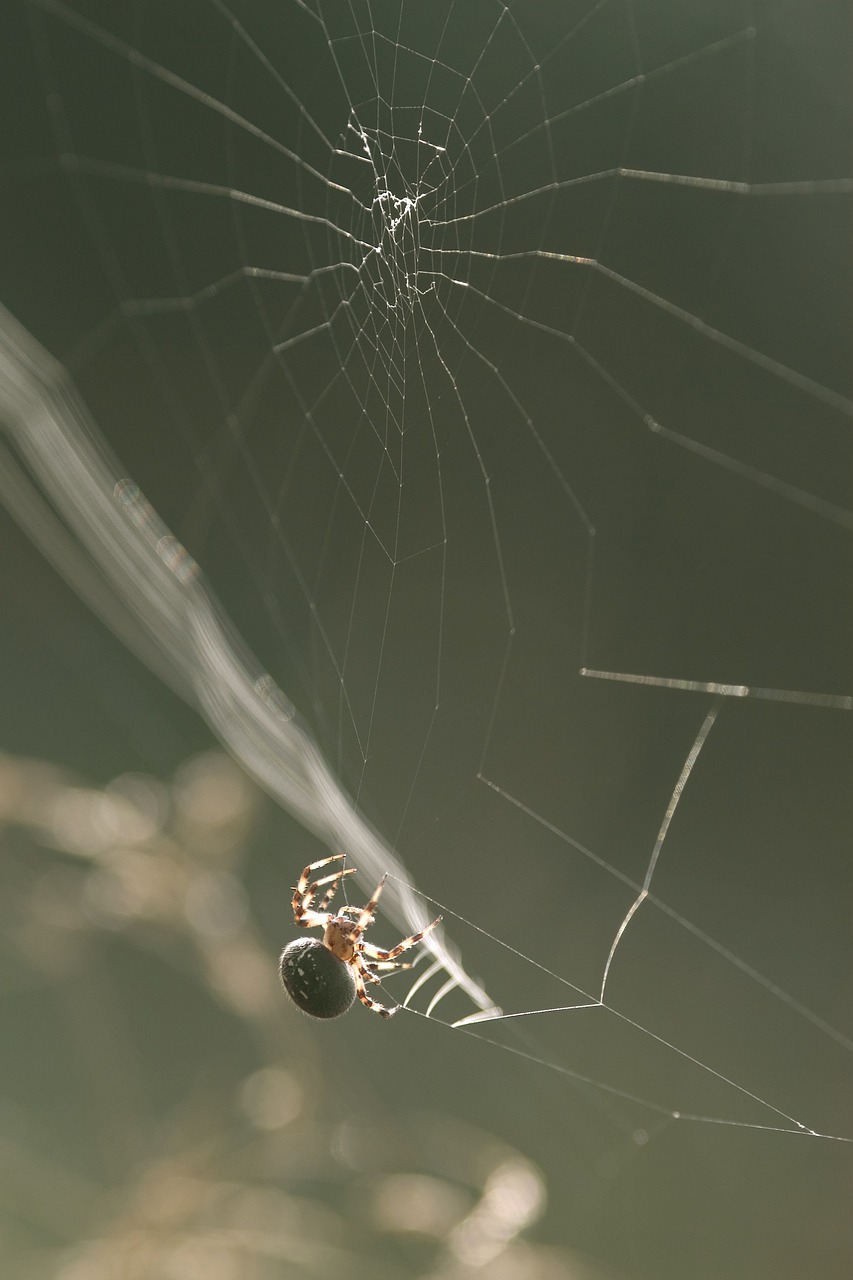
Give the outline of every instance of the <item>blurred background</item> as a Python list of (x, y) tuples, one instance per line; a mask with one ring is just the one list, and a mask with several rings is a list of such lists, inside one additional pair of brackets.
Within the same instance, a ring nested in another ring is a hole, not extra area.
[[(100, 622), (0, 507), (0, 997), (0, 1260), (14, 1280), (273, 1280), (330, 1275), (558, 1280), (849, 1277), (851, 1262), (850, 776), (851, 14), (846, 3), (448, 3), (9, 0), (0, 19), (8, 107), (2, 142), (0, 302), (65, 366), (120, 464), (203, 571), (232, 626), (296, 707), (358, 811), (392, 847), (473, 977), (512, 1018), (451, 1028), (472, 1006), (425, 988), (388, 1024), (359, 1006), (328, 1026), (299, 1015), (279, 989), (277, 955), (294, 931), (289, 897), (302, 866), (332, 851), (271, 801), (205, 725)], [(609, 971), (605, 1008), (570, 1009), (596, 999), (616, 933), (645, 879), (666, 808), (713, 698), (709, 683), (749, 687), (749, 697), (725, 697), (655, 864), (650, 897), (627, 926)], [(37, 480), (13, 437), (0, 469)], [(390, 947), (401, 928), (380, 915), (370, 937)], [(393, 1004), (413, 983), (400, 973), (378, 995)], [(581, 675), (581, 669), (643, 677), (640, 683)]]

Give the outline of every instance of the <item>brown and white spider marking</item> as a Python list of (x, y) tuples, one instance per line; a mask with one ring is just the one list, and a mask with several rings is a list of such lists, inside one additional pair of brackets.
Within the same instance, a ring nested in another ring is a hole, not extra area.
[[(363, 907), (344, 905), (336, 915), (327, 909), (343, 878), (354, 873), (356, 868), (341, 869), (319, 879), (311, 880), (312, 873), (347, 856), (342, 854), (332, 856), (306, 866), (295, 888), (292, 900), (295, 924), (307, 928), (324, 928), (323, 943), (339, 961), (353, 967), (358, 999), (366, 1006), (387, 1019), (400, 1007), (387, 1008), (367, 994), (365, 982), (380, 983), (376, 970), (398, 970), (412, 967), (411, 963), (396, 963), (396, 957), (419, 942), (440, 923), (441, 917), (436, 918), (423, 930), (404, 939), (391, 949), (383, 950), (365, 941), (364, 933), (374, 919), (374, 912), (386, 879), (382, 877), (370, 901)], [(328, 886), (319, 902), (314, 905), (318, 892), (324, 886)]]

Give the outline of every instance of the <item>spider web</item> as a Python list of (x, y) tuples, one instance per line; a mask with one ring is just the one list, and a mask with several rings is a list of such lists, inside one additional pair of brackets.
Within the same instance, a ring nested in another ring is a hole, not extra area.
[[(605, 1181), (654, 1136), (725, 1125), (760, 1168), (779, 1130), (844, 1149), (852, 1042), (845, 999), (850, 680), (850, 417), (849, 319), (850, 139), (845, 6), (729, 3), (674, 7), (640, 1), (552, 4), (76, 3), (30, 0), (9, 11), (22, 53), (20, 121), (10, 140), (18, 255), (5, 272), (3, 342), (4, 502), (70, 584), (175, 691), (199, 709), (247, 769), (332, 849), (347, 848), (365, 893), (388, 868), (387, 913), (404, 932), (422, 928), (438, 903), (446, 926), (408, 982), (406, 1009), (425, 1018), (435, 1051), (464, 1054), (437, 1023), (463, 1034), (482, 1069), (525, 1072)], [(818, 1179), (829, 1228), (838, 1163), (798, 1146), (790, 1186)], [(843, 1246), (827, 1245), (827, 1274)]]

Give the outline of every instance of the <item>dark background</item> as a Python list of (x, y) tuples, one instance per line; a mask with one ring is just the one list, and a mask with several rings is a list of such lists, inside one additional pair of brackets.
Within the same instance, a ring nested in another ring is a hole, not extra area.
[[(558, 1013), (455, 1031), (409, 1013), (387, 1024), (360, 1009), (323, 1028), (296, 1017), (273, 987), (295, 874), (326, 850), (229, 770), (201, 720), (157, 683), (90, 614), (1, 511), (4, 1053), (0, 1062), (6, 1223), (1, 1243), (15, 1276), (278, 1277), (339, 1273), (376, 1276), (467, 1275), (476, 1262), (515, 1276), (839, 1277), (849, 1275), (850, 1118), (850, 714), (808, 704), (808, 694), (850, 695), (850, 12), (845, 4), (527, 4), (327, 5), (319, 15), (282, 3), (11, 3), (2, 18), (5, 89), (0, 299), (67, 368), (122, 465), (200, 564), (236, 627), (304, 716), (346, 787), (443, 914), (468, 968), (508, 1012), (567, 1006), (595, 993), (620, 920), (641, 883), (675, 782), (712, 699), (707, 695), (582, 678), (579, 667), (796, 691), (793, 700), (727, 699), (686, 790), (651, 886), (670, 914), (646, 902), (619, 946), (603, 1009)], [(500, 1248), (500, 1230), (540, 1177), (549, 1206), (523, 1243)], [(380, 191), (416, 200), (394, 240), (374, 201)], [(613, 175), (617, 169), (700, 178), (698, 186)], [(518, 1179), (508, 1202), (494, 1198), (498, 1169)], [(791, 489), (820, 499), (823, 515), (791, 499)], [(542, 254), (594, 258), (606, 273)], [(306, 288), (270, 273), (315, 274)]]

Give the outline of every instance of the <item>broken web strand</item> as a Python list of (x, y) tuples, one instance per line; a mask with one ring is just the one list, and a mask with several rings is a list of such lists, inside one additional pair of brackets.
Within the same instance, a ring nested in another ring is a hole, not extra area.
[(828, 694), (778, 689), (769, 689), (751, 686), (724, 684), (619, 672), (601, 671), (583, 667), (579, 673), (584, 677), (701, 693), (711, 693), (720, 697), (737, 698), (751, 698), (759, 700), (788, 703), (848, 711), (853, 710), (853, 696), (842, 694)]

